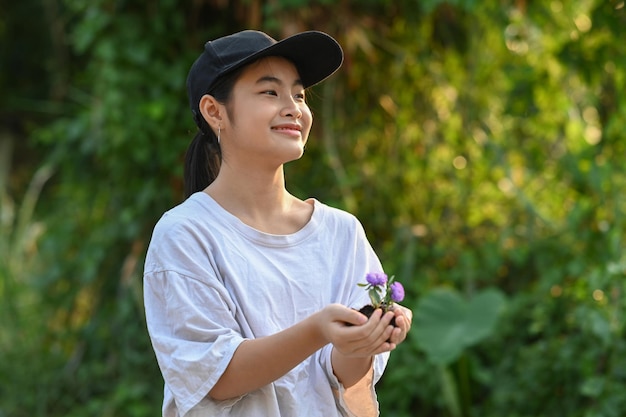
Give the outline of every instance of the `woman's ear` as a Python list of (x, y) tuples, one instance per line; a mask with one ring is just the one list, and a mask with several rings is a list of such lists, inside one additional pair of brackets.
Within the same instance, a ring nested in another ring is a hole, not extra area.
[(222, 124), (222, 116), (224, 111), (224, 106), (220, 103), (211, 95), (205, 94), (201, 99), (199, 105), (199, 109), (203, 117), (209, 125), (215, 132)]

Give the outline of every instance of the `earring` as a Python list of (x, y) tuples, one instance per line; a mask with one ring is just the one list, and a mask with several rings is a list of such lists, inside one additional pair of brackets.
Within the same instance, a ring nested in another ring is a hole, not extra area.
[(221, 143), (221, 126), (218, 126), (218, 133), (217, 137), (218, 145), (222, 144)]

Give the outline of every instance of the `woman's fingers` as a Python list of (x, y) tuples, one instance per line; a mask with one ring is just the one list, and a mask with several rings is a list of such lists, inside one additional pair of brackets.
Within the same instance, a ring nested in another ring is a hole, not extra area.
[[(400, 343), (404, 340), (411, 324), (412, 311), (399, 305), (393, 310), (385, 313), (380, 309), (376, 309), (368, 319), (358, 311), (337, 305), (338, 306), (329, 306), (329, 313), (333, 324), (329, 327), (331, 343), (343, 354), (351, 356), (364, 356), (373, 355), (393, 350)], [(395, 318), (396, 326), (394, 327), (389, 323)]]
[(398, 344), (404, 341), (412, 323), (412, 311), (405, 307), (397, 304), (395, 309), (394, 309), (396, 328), (390, 338), (391, 342)]
[(390, 346), (387, 342), (395, 328), (389, 324), (395, 314), (389, 312), (385, 314), (378, 308), (371, 316), (367, 323), (360, 326), (347, 329), (348, 334), (345, 336), (343, 347), (356, 354), (374, 354), (390, 350)]

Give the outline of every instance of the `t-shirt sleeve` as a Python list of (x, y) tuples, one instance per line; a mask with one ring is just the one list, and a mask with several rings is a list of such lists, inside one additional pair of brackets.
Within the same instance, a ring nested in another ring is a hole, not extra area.
[[(156, 230), (146, 260), (144, 275), (144, 301), (147, 325), (156, 358), (167, 386), (173, 395), (179, 414), (183, 416), (205, 398), (224, 372), (239, 345), (244, 339), (235, 317), (235, 307), (206, 254), (201, 255), (198, 248), (187, 240), (176, 238), (177, 230)], [(218, 403), (221, 408), (231, 406), (241, 398)], [(197, 259), (203, 259), (200, 264)]]
[[(373, 272), (383, 272), (383, 266), (368, 240), (362, 224), (354, 217), (349, 215), (350, 224), (342, 228), (344, 237), (343, 246), (337, 252), (342, 258), (343, 271), (344, 275), (340, 287), (341, 299), (337, 301), (356, 309), (370, 303), (369, 295), (356, 283), (365, 282), (366, 273)], [(372, 409), (378, 411), (378, 402), (374, 385), (379, 381), (386, 367), (389, 357), (389, 352), (374, 356), (371, 373), (364, 378), (372, 382), (361, 387), (362, 391), (359, 395), (362, 400), (370, 403)], [(345, 394), (346, 390), (339, 382), (334, 374), (331, 361), (332, 345), (328, 345), (319, 352), (320, 364), (324, 369), (335, 394), (338, 407), (342, 410), (345, 415), (354, 416), (346, 400)]]
[(168, 270), (149, 274), (145, 276), (144, 297), (148, 327), (154, 351), (165, 381), (173, 394), (178, 408), (183, 416), (204, 398), (216, 383), (227, 367), (236, 349), (243, 340), (233, 319), (218, 292), (199, 281)]

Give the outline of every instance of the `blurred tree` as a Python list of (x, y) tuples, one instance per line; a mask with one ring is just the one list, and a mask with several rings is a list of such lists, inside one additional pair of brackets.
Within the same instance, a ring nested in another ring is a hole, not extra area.
[(0, 416), (154, 416), (160, 408), (162, 382), (145, 331), (141, 293), (142, 262), (152, 226), (163, 212), (181, 200), (181, 160), (193, 130), (183, 87), (187, 70), (206, 40), (244, 28), (260, 28), (279, 38), (300, 30), (319, 29), (337, 36), (347, 55), (343, 70), (311, 93), (310, 104), (317, 118), (305, 158), (287, 167), (290, 189), (299, 196), (313, 196), (357, 214), (388, 269), (407, 285), (407, 305), (414, 307), (444, 287), (452, 287), (470, 299), (487, 287), (498, 286), (510, 299), (502, 321), (490, 336), (456, 354), (446, 374), (458, 389), (444, 396), (437, 366), (422, 349), (426, 344), (416, 333), (395, 352), (379, 389), (384, 417), (418, 415), (617, 417), (626, 406), (623, 320), (626, 262), (623, 253), (626, 175), (624, 134), (626, 46), (620, 40), (626, 18), (622, 1), (547, 2), (403, 1), (256, 0), (141, 3), (136, 1), (27, 0), (0, 3), (0, 121), (0, 191), (2, 195), (0, 280)]

